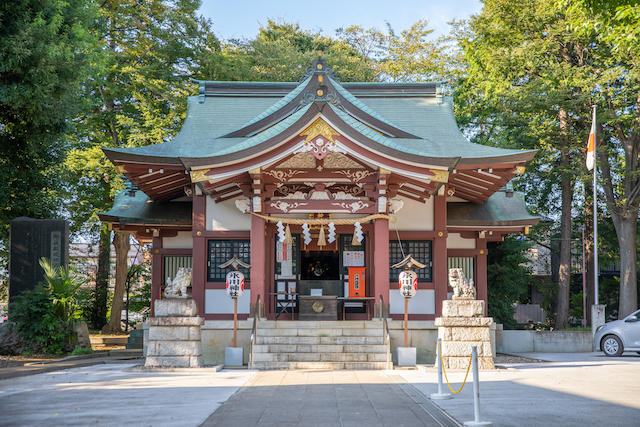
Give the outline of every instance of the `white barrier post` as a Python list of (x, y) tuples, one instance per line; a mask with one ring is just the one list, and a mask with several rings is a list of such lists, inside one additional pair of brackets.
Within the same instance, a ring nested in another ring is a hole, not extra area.
[(429, 397), (433, 400), (441, 400), (450, 399), (453, 397), (451, 393), (443, 393), (442, 371), (443, 367), (442, 366), (440, 354), (441, 344), (441, 338), (437, 338), (436, 355), (436, 363), (438, 367), (438, 393), (432, 393)]
[(480, 411), (479, 378), (478, 368), (477, 353), (477, 346), (472, 346), (473, 389), (474, 397), (474, 421), (469, 421), (464, 423), (465, 427), (489, 426), (493, 426), (492, 422), (486, 421), (480, 421)]

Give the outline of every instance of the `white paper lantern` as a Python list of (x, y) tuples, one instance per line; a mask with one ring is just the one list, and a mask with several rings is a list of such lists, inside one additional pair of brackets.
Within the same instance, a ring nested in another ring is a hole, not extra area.
[(244, 288), (244, 274), (238, 271), (233, 271), (229, 272), (226, 276), (226, 290), (228, 295), (232, 298), (238, 298), (242, 295)]
[(418, 279), (417, 275), (414, 271), (410, 270), (403, 270), (399, 275), (399, 289), (402, 296), (406, 298), (410, 298), (414, 296), (417, 291), (417, 287)]

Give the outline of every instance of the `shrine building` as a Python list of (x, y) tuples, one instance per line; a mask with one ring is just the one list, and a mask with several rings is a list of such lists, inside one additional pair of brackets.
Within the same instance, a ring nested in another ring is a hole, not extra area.
[(111, 162), (132, 184), (117, 193), (112, 210), (99, 216), (116, 230), (133, 232), (140, 241), (152, 243), (152, 296), (158, 299), (167, 279), (175, 277), (178, 267), (191, 267), (193, 274), (190, 293), (205, 321), (233, 319), (234, 306), (225, 289), (226, 270), (218, 267), (235, 256), (252, 268), (239, 268), (245, 277), (244, 291), (238, 302), (239, 319), (247, 319), (258, 306), (266, 319), (311, 319), (300, 303), (307, 296), (335, 297), (337, 306), (327, 315), (334, 320), (364, 320), (375, 316), (373, 306), (382, 298), (394, 320), (404, 318), (404, 299), (398, 291), (398, 271), (390, 268), (410, 254), (419, 264), (417, 294), (409, 302), (409, 320), (433, 320), (441, 314), (442, 302), (451, 296), (447, 269), (458, 266), (475, 282), (478, 300), (487, 298), (487, 242), (501, 240), (508, 233), (524, 233), (539, 220), (526, 212), (522, 194), (510, 190), (509, 181), (522, 172), (537, 152), (496, 148), (470, 143), (459, 130), (454, 117), (451, 97), (443, 96), (441, 83), (341, 83), (325, 59), (317, 58), (297, 83), (231, 82), (199, 81), (199, 96), (189, 97), (187, 115), (179, 135), (165, 143), (135, 148), (103, 149)]

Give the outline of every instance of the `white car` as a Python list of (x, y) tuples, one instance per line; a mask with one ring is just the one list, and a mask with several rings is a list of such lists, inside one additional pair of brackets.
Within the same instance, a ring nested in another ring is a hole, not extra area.
[(610, 322), (600, 326), (596, 330), (594, 337), (594, 349), (601, 350), (608, 356), (620, 356), (625, 351), (637, 351), (640, 355), (640, 322), (638, 318), (640, 315), (640, 309), (623, 319)]

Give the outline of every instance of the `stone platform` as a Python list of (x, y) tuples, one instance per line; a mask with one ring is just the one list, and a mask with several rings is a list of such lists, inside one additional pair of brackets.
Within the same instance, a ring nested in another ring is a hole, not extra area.
[(204, 366), (202, 355), (201, 332), (201, 327), (204, 323), (204, 319), (197, 316), (197, 306), (195, 300), (181, 299), (163, 299), (154, 301), (154, 308), (156, 316), (146, 320), (149, 326), (149, 340), (145, 364), (145, 368), (161, 367), (166, 368), (200, 368)]
[(495, 369), (491, 344), (491, 333), (490, 328), (493, 324), (493, 318), (483, 317), (484, 311), (484, 301), (460, 298), (460, 299), (443, 301), (443, 308), (442, 317), (436, 318), (435, 323), (438, 328), (438, 336), (442, 342), (442, 350), (443, 368), (448, 369), (468, 369), (473, 346), (477, 347), (479, 369)]

